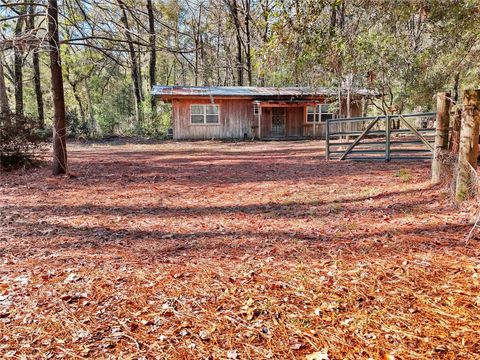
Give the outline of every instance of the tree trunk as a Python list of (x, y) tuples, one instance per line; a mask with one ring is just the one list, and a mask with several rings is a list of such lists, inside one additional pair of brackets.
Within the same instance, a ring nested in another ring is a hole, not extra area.
[[(150, 89), (152, 89), (155, 84), (156, 80), (156, 41), (155, 26), (153, 8), (151, 0), (147, 0), (147, 7), (149, 23), (150, 45), (150, 56), (149, 71)], [(151, 101), (151, 107), (154, 115), (156, 111), (156, 103), (155, 98), (156, 97), (152, 96)]]
[(342, 94), (341, 83), (341, 79), (340, 77), (339, 84), (337, 89), (338, 103), (338, 117), (341, 118), (343, 117), (342, 104)]
[(207, 60), (206, 57), (206, 52), (205, 47), (204, 40), (202, 35), (200, 35), (200, 46), (201, 60), (203, 71), (202, 73), (203, 77), (203, 85), (206, 86), (210, 86), (211, 70), (210, 65)]
[(3, 65), (3, 52), (0, 52), (0, 119), (0, 123), (10, 124), (10, 117), (11, 113), (9, 105), (8, 98), (5, 81)]
[(84, 121), (85, 123), (86, 117), (82, 101), (78, 92), (78, 83), (67, 79), (70, 84), (71, 88), (72, 86), (72, 91), (75, 99), (79, 107), (80, 112), (80, 116), (83, 123)]
[(45, 122), (44, 107), (43, 96), (41, 86), (40, 62), (38, 52), (35, 50), (33, 54), (33, 58), (34, 84), (36, 98), (39, 126), (41, 130), (45, 128)]
[(195, 37), (194, 35), (195, 41), (195, 55), (194, 74), (194, 85), (197, 86), (198, 86), (199, 71), (200, 66), (199, 63), (199, 53), (200, 49), (199, 40), (199, 36), (200, 36), (198, 32), (196, 32), (200, 30), (196, 29), (198, 30), (195, 30)]
[(350, 118), (351, 116), (351, 91), (353, 84), (353, 74), (348, 74), (347, 77), (347, 91), (346, 104), (346, 108), (347, 118)]
[(362, 108), (361, 113), (362, 115), (360, 116), (365, 117), (367, 116), (367, 105), (366, 98), (364, 97), (362, 97), (362, 106), (361, 104)]
[(434, 153), (432, 164), (432, 173), (431, 182), (434, 184), (440, 183), (444, 172), (444, 166), (445, 168), (444, 160), (448, 147), (448, 139), (450, 116), (450, 93), (437, 93), (437, 106), (436, 131)]
[(243, 86), (244, 81), (243, 80), (243, 50), (241, 32), (241, 26), (239, 17), (237, 0), (227, 0), (227, 4), (229, 8), (231, 15), (235, 28), (236, 37), (237, 53), (237, 65), (236, 63), (237, 71), (237, 82), (238, 86)]
[(246, 47), (246, 62), (247, 68), (248, 82), (249, 86), (253, 86), (253, 73), (252, 67), (251, 44), (250, 21), (251, 16), (250, 11), (251, 5), (250, 0), (245, 0), (245, 25)]
[[(21, 50), (18, 46), (14, 46), (14, 76), (15, 98), (15, 114), (22, 116), (24, 115), (23, 96), (23, 55)], [(22, 34), (22, 30), (23, 26), (25, 12), (25, 6), (22, 6), (19, 15), (14, 32), (15, 33), (15, 37), (19, 38)]]
[(460, 144), (458, 162), (458, 172), (456, 182), (456, 198), (457, 202), (461, 202), (466, 199), (474, 193), (473, 187), (475, 182), (477, 164), (480, 121), (480, 112), (479, 108), (480, 102), (480, 90), (464, 90), (464, 109), (462, 113), (462, 119), (460, 137)]
[[(264, 24), (263, 30), (262, 33), (262, 39), (263, 45), (267, 45), (266, 44), (268, 40), (269, 26), (268, 20), (269, 22), (269, 14), (270, 10), (269, 6), (269, 2), (268, 0), (264, 2), (264, 8), (262, 5), (262, 13)], [(266, 83), (264, 74), (262, 74), (260, 78), (260, 85), (264, 87)]]
[(144, 89), (143, 84), (142, 65), (142, 54), (141, 47), (142, 46), (138, 45), (137, 54), (138, 54), (137, 58), (138, 70), (138, 76), (139, 82), (140, 96), (142, 102), (144, 99)]
[(54, 106), (54, 127), (53, 150), (53, 175), (67, 174), (67, 164), (66, 135), (65, 118), (65, 107), (63, 81), (61, 63), (58, 25), (58, 7), (57, 0), (49, 0), (47, 13), (48, 17), (49, 47), (53, 104)]
[(138, 65), (133, 42), (130, 33), (130, 29), (126, 11), (124, 3), (120, 0), (117, 0), (120, 7), (122, 11), (121, 21), (125, 29), (124, 34), (128, 44), (129, 53), (131, 64), (131, 75), (133, 84), (133, 88), (136, 106), (136, 110), (137, 124), (138, 126), (142, 122), (142, 118), (141, 105), (142, 100), (138, 70)]
[(87, 79), (85, 79), (85, 85), (87, 101), (88, 106), (89, 118), (90, 125), (91, 129), (90, 133), (91, 136), (95, 136), (95, 135), (97, 131), (97, 127), (91, 96), (90, 90)]
[(458, 103), (459, 91), (459, 84), (460, 72), (457, 72), (454, 79), (454, 103), (455, 105)]
[[(33, 70), (34, 86), (36, 98), (39, 127), (40, 129), (44, 129), (45, 125), (44, 110), (44, 106), (41, 85), (40, 62), (38, 49), (34, 49), (32, 54)], [(28, 29), (33, 30), (35, 25), (34, 24), (35, 18), (33, 15), (35, 10), (35, 6), (33, 0), (31, 0), (29, 7)]]
[(337, 23), (337, 19), (336, 2), (335, 3), (331, 5), (330, 22), (329, 29), (329, 33), (330, 37), (333, 37), (335, 35)]

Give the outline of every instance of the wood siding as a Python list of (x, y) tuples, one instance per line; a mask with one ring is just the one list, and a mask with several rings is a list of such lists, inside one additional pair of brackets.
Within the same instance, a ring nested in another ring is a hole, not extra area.
[(293, 107), (291, 108), (287, 108), (286, 131), (286, 137), (299, 137), (303, 136), (303, 129), (306, 107)]
[(236, 100), (220, 99), (214, 99), (213, 104), (219, 105), (219, 124), (191, 124), (190, 115), (190, 106), (193, 104), (211, 104), (212, 102), (208, 99), (182, 99), (182, 100), (172, 100), (172, 111), (174, 134), (174, 139), (214, 139), (229, 138), (236, 139), (243, 138), (245, 133), (249, 137), (253, 137), (253, 109), (252, 100), (234, 99)]
[(272, 122), (272, 108), (262, 108), (261, 111), (261, 137), (269, 137), (271, 136)]
[[(253, 99), (214, 99), (213, 104), (219, 105), (219, 124), (191, 124), (190, 115), (190, 108), (192, 104), (212, 104), (210, 99), (199, 98), (195, 99), (173, 99), (172, 104), (172, 112), (174, 132), (174, 139), (239, 139), (244, 138), (245, 134), (249, 138), (258, 137), (258, 116), (253, 114)], [(306, 106), (286, 107), (285, 137), (313, 137), (324, 140), (325, 134), (325, 123), (316, 123), (314, 135), (314, 125), (306, 122)], [(261, 138), (267, 138), (272, 137), (272, 107), (261, 107)], [(331, 132), (361, 130), (362, 123), (353, 124), (331, 124)], [(351, 103), (351, 116), (361, 116), (362, 108), (358, 103)]]

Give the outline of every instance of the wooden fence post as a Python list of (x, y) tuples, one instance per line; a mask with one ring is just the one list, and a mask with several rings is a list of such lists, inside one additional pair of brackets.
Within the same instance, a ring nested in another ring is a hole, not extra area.
[(448, 148), (448, 139), (450, 116), (450, 104), (451, 106), (450, 94), (446, 92), (437, 93), (437, 105), (436, 126), (436, 130), (434, 152), (432, 163), (431, 174), (432, 172), (431, 181), (434, 185), (440, 182), (445, 166), (443, 160), (444, 155)]
[(477, 168), (477, 164), (479, 139), (480, 117), (480, 90), (465, 90), (464, 95), (462, 117), (460, 135), (460, 141), (458, 161), (458, 172), (456, 182), (456, 190), (455, 197), (457, 202), (461, 202), (471, 195), (473, 182), (476, 175), (473, 170)]
[(452, 130), (450, 136), (449, 145), (449, 149), (452, 154), (457, 155), (458, 155), (460, 139), (461, 117), (461, 110), (460, 106), (457, 106), (455, 113), (453, 117), (452, 126)]

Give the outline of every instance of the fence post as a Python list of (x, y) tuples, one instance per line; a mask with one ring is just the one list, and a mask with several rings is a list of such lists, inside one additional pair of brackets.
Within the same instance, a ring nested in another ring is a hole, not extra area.
[(386, 126), (385, 131), (386, 138), (385, 147), (385, 161), (388, 162), (391, 160), (390, 149), (391, 128), (391, 120), (390, 115), (386, 115), (385, 121), (386, 119), (385, 126)]
[(472, 195), (472, 186), (475, 180), (477, 164), (479, 138), (480, 118), (479, 101), (480, 103), (480, 90), (465, 90), (463, 102), (464, 106), (462, 113), (458, 162), (458, 172), (456, 182), (456, 188), (455, 197), (457, 202), (460, 202)]
[(435, 141), (434, 152), (431, 171), (431, 182), (435, 184), (439, 183), (443, 174), (445, 165), (443, 159), (444, 155), (448, 148), (448, 140), (450, 116), (450, 104), (451, 106), (450, 94), (446, 92), (437, 93), (437, 103), (436, 126)]
[(452, 131), (450, 135), (450, 138), (448, 146), (452, 154), (457, 155), (459, 150), (460, 137), (461, 119), (461, 108), (457, 106), (454, 116), (453, 115)]
[(326, 160), (330, 160), (330, 152), (329, 145), (330, 147), (329, 140), (329, 133), (330, 135), (329, 126), (329, 121), (328, 116), (325, 123), (325, 152)]

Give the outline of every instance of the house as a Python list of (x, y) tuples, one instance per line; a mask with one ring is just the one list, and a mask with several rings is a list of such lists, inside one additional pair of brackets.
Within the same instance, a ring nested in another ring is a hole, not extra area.
[[(200, 87), (178, 86), (153, 86), (152, 95), (158, 100), (172, 104), (173, 139), (229, 139), (251, 138), (264, 139), (286, 139), (310, 137), (325, 138), (325, 123), (326, 119), (338, 116), (338, 112), (333, 111), (330, 103), (336, 102), (337, 91), (323, 88), (315, 89), (296, 87), (275, 88), (271, 87)], [(350, 116), (358, 116), (362, 115), (364, 103), (363, 98), (377, 95), (373, 92), (368, 90), (357, 90), (350, 94)], [(342, 114), (347, 114), (346, 97), (342, 102)]]

